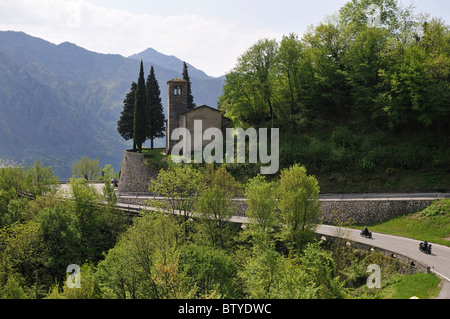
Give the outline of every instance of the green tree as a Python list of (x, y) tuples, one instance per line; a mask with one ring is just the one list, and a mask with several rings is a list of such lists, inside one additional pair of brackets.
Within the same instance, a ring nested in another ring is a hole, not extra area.
[(250, 124), (257, 125), (263, 125), (269, 118), (273, 127), (275, 113), (273, 101), (274, 99), (273, 89), (274, 83), (271, 71), (274, 67), (278, 50), (278, 44), (276, 40), (263, 39), (256, 43), (242, 55), (239, 57), (236, 67), (226, 77), (223, 93), (219, 101), (220, 106), (225, 115), (233, 120), (240, 119)]
[(388, 48), (382, 54), (383, 67), (380, 71), (381, 84), (382, 90), (379, 96), (379, 106), (384, 112), (388, 119), (391, 126), (401, 128), (412, 124), (419, 123), (427, 128), (434, 124), (441, 130), (448, 127), (450, 113), (448, 108), (449, 88), (448, 80), (450, 72), (450, 60), (449, 47), (450, 31), (440, 20), (424, 21), (422, 25), (423, 32), (422, 36), (417, 35), (416, 42), (405, 43), (396, 38), (392, 39)]
[(320, 215), (319, 188), (318, 183), (314, 176), (307, 175), (305, 167), (296, 164), (286, 169), (282, 170), (279, 183), (278, 192), (278, 206), (283, 226), (282, 231), (282, 238), (288, 243), (292, 244), (294, 249), (301, 250), (306, 243), (314, 238), (314, 232), (320, 221), (319, 217)]
[[(26, 287), (24, 287), (24, 278), (18, 273), (13, 269), (10, 261), (8, 257), (4, 256), (0, 260), (0, 299), (26, 299), (30, 298), (26, 292)], [(0, 234), (1, 237), (1, 231)]]
[(339, 11), (340, 17), (342, 24), (350, 26), (355, 31), (367, 26), (371, 17), (379, 16), (378, 24), (373, 27), (386, 28), (391, 32), (395, 32), (401, 27), (399, 19), (400, 7), (397, 0), (349, 0)]
[(309, 243), (304, 250), (300, 258), (301, 266), (306, 272), (310, 278), (311, 286), (316, 287), (317, 289), (315, 298), (330, 299), (345, 298), (346, 292), (337, 274), (335, 262), (332, 257), (332, 253), (321, 248), (318, 243)]
[(243, 195), (243, 188), (227, 170), (223, 164), (217, 167), (213, 164), (207, 163), (204, 166), (200, 168), (201, 182), (204, 183), (207, 188), (211, 188), (217, 185), (223, 190), (227, 192), (227, 196), (234, 197), (238, 197)]
[(273, 243), (259, 242), (253, 246), (253, 250), (250, 258), (247, 258), (243, 268), (238, 275), (244, 281), (244, 291), (251, 299), (267, 299), (271, 297), (273, 292), (273, 288), (280, 269), (280, 264), (283, 260), (283, 258), (275, 249)]
[[(7, 225), (11, 219), (10, 213), (8, 211), (8, 206), (11, 200), (18, 198), (18, 192), (19, 192), (25, 189), (25, 174), (23, 169), (19, 167), (5, 167), (0, 169), (0, 226)], [(17, 220), (14, 217), (13, 220)]]
[[(134, 119), (134, 112), (137, 84), (136, 82), (132, 82), (130, 91), (127, 93), (125, 98), (123, 102), (124, 106), (119, 120), (117, 123), (117, 129), (120, 135), (126, 140), (133, 139), (134, 135), (133, 133)], [(133, 142), (133, 150), (136, 150), (136, 146)]]
[(80, 288), (70, 288), (64, 283), (62, 290), (60, 290), (60, 285), (57, 283), (51, 288), (50, 293), (43, 299), (100, 299), (101, 295), (99, 289), (98, 284), (95, 280), (95, 267), (91, 264), (83, 264), (80, 269), (80, 273), (82, 274), (82, 283)]
[(200, 172), (188, 165), (173, 165), (166, 169), (161, 169), (156, 179), (152, 180), (149, 186), (149, 191), (151, 192), (165, 197), (165, 201), (155, 200), (149, 200), (148, 205), (159, 208), (162, 212), (174, 215), (181, 215), (184, 221), (188, 220), (195, 209), (195, 204), (204, 187), (200, 180)]
[(101, 197), (93, 186), (89, 185), (86, 180), (71, 178), (72, 203), (79, 225), (82, 236), (82, 244), (83, 248), (82, 255), (84, 259), (89, 262), (96, 262), (102, 258), (102, 253), (107, 250), (113, 247), (118, 237), (126, 228), (123, 212), (110, 205), (100, 205)]
[(117, 196), (115, 191), (114, 186), (111, 182), (111, 181), (114, 177), (114, 171), (110, 164), (108, 164), (103, 168), (102, 173), (104, 180), (104, 185), (102, 189), (103, 198), (104, 198), (107, 204), (108, 205), (112, 208), (113, 207), (117, 204)]
[(230, 220), (233, 215), (233, 205), (232, 198), (228, 192), (217, 185), (215, 185), (211, 188), (206, 188), (199, 197), (196, 203), (196, 210), (199, 217), (198, 223), (201, 232), (205, 234), (208, 242), (214, 247), (225, 248), (227, 243), (231, 240), (231, 233)]
[(276, 192), (276, 185), (272, 182), (266, 180), (265, 176), (259, 175), (250, 180), (246, 188), (245, 196), (247, 199), (247, 206), (246, 215), (249, 219), (249, 223), (248, 227), (251, 229), (256, 228), (263, 234), (269, 235), (273, 232), (273, 228), (277, 222), (277, 216), (275, 213), (277, 207)]
[(48, 247), (45, 241), (42, 230), (37, 222), (32, 220), (21, 223), (17, 223), (11, 227), (0, 229), (0, 250), (3, 254), (0, 254), (0, 265), (8, 265), (19, 278), (23, 278), (23, 281), (20, 281), (22, 287), (35, 287), (34, 291), (29, 295), (39, 299), (42, 293), (42, 285), (50, 282), (53, 278), (47, 273), (46, 264), (48, 257)]
[(350, 40), (350, 36), (339, 23), (339, 21), (331, 20), (321, 23), (314, 29), (304, 35), (303, 40), (305, 48), (304, 53), (305, 58), (311, 66), (310, 76), (308, 80), (308, 92), (305, 98), (313, 114), (327, 119), (345, 116), (348, 112), (351, 105), (349, 90), (350, 89), (346, 80), (346, 71), (345, 56)]
[[(117, 124), (117, 130), (122, 137), (127, 141), (133, 139), (134, 133), (133, 135), (134, 115), (134, 106), (136, 98), (136, 94), (137, 86), (136, 82), (132, 82), (130, 90), (125, 97), (123, 101), (123, 109), (120, 114), (120, 118)], [(136, 146), (133, 142), (133, 150), (136, 150)]]
[(148, 214), (137, 220), (121, 237), (116, 245), (109, 251), (104, 260), (98, 264), (96, 278), (101, 292), (104, 297), (110, 299), (142, 299), (165, 298), (187, 298), (191, 296), (183, 275), (178, 269), (179, 253), (178, 247), (179, 243), (180, 230), (174, 217), (157, 214)]
[(150, 72), (147, 78), (146, 86), (147, 98), (147, 117), (148, 133), (147, 137), (151, 142), (151, 149), (155, 148), (154, 147), (154, 139), (164, 137), (165, 121), (161, 99), (160, 94), (160, 88), (157, 79), (156, 79), (153, 66), (151, 66)]
[(100, 176), (102, 170), (100, 166), (100, 161), (97, 157), (95, 160), (90, 159), (86, 154), (83, 157), (73, 163), (72, 168), (72, 176), (79, 178), (83, 178), (87, 181), (99, 180)]
[(188, 71), (188, 67), (186, 63), (186, 62), (183, 61), (183, 65), (182, 76), (183, 80), (187, 81), (187, 107), (188, 109), (192, 109), (196, 107), (196, 103), (195, 105), (194, 100), (192, 93), (192, 85)]
[(55, 178), (52, 171), (50, 167), (45, 167), (43, 164), (36, 160), (33, 165), (29, 167), (26, 171), (26, 181), (28, 186), (28, 190), (32, 196), (36, 197), (37, 196), (43, 195), (50, 192), (54, 190), (54, 186), (57, 182), (57, 178)]
[(191, 244), (180, 251), (180, 260), (179, 265), (180, 269), (185, 275), (186, 280), (190, 288), (196, 292), (196, 297), (201, 298), (234, 298), (239, 297), (239, 292), (236, 283), (238, 267), (236, 263), (227, 251), (216, 247), (212, 247), (204, 245), (199, 245)]
[(134, 144), (135, 144), (138, 151), (142, 153), (142, 146), (146, 139), (147, 135), (147, 111), (146, 113), (147, 105), (147, 98), (145, 82), (143, 66), (143, 62), (141, 59), (140, 71), (138, 80), (137, 84), (135, 102), (134, 112), (133, 133)]
[(304, 69), (303, 45), (296, 34), (291, 33), (287, 36), (283, 36), (276, 59), (276, 72), (277, 72), (275, 92), (276, 98), (276, 113), (279, 120), (283, 122), (283, 127), (286, 127), (291, 132), (298, 132), (298, 128), (302, 117), (306, 116), (303, 100), (302, 76)]
[(372, 117), (376, 112), (376, 101), (378, 96), (380, 83), (379, 72), (382, 66), (380, 56), (390, 36), (386, 30), (378, 28), (370, 28), (363, 26), (352, 43), (350, 44), (345, 58), (345, 62), (348, 70), (347, 75), (347, 81), (351, 89), (352, 105), (352, 114), (356, 117), (364, 119), (366, 124), (372, 122)]
[(56, 278), (63, 281), (66, 268), (71, 264), (80, 264), (82, 261), (82, 236), (78, 219), (70, 204), (62, 201), (60, 204), (52, 208), (47, 208), (40, 211), (35, 220), (39, 224), (42, 231), (42, 235), (48, 248), (48, 253), (49, 257), (46, 262), (46, 270), (51, 278)]

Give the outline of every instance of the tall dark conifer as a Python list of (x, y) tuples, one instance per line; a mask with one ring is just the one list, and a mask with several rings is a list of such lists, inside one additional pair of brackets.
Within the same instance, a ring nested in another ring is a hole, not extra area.
[(134, 142), (139, 152), (143, 151), (142, 150), (142, 146), (146, 139), (147, 116), (146, 112), (147, 104), (146, 90), (143, 66), (143, 61), (141, 60), (140, 72), (138, 80), (136, 93), (134, 113), (134, 123), (133, 128), (134, 138)]
[(147, 137), (151, 142), (151, 149), (155, 148), (154, 147), (154, 138), (161, 138), (165, 136), (164, 131), (164, 121), (165, 119), (163, 111), (163, 107), (160, 95), (160, 88), (157, 79), (156, 79), (153, 66), (151, 66), (150, 72), (147, 78), (146, 86), (147, 98)]
[[(130, 91), (127, 94), (123, 102), (124, 107), (121, 113), (121, 117), (117, 123), (117, 129), (120, 135), (126, 140), (134, 139), (133, 138), (134, 115), (135, 99), (137, 87), (137, 82), (132, 82)], [(133, 142), (133, 150), (136, 150), (136, 146)]]
[(188, 109), (192, 109), (196, 107), (196, 105), (194, 102), (194, 101), (191, 89), (191, 84), (190, 77), (188, 71), (188, 67), (186, 63), (187, 62), (183, 62), (183, 70), (182, 72), (183, 80), (185, 80), (188, 82), (187, 87), (187, 107)]

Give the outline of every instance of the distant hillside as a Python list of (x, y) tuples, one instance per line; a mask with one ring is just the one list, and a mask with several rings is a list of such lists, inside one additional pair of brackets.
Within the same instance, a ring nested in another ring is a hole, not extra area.
[[(129, 56), (129, 58), (147, 61), (151, 61), (159, 66), (167, 69), (174, 70), (178, 71), (182, 69), (183, 65), (183, 61), (172, 55), (171, 56), (165, 55), (159, 52), (152, 48), (148, 48), (142, 52)], [(195, 68), (195, 67), (186, 62), (188, 67), (189, 74), (191, 77), (204, 78), (208, 78), (208, 75), (204, 72)]]
[[(93, 158), (98, 157), (102, 164), (110, 164), (119, 170), (124, 148), (129, 146), (116, 131), (116, 124), (123, 107), (122, 102), (133, 81), (137, 81), (140, 59), (144, 59), (146, 77), (152, 64), (161, 89), (161, 97), (165, 108), (167, 103), (167, 81), (176, 77), (181, 77), (182, 64), (175, 63), (178, 59), (174, 57), (167, 57), (150, 49), (140, 54), (128, 58), (118, 55), (96, 53), (67, 42), (57, 45), (21, 32), (0, 31), (0, 115), (0, 159), (9, 160), (29, 164), (36, 158), (53, 167), (54, 171), (66, 178), (73, 162), (85, 154)], [(189, 67), (195, 103), (217, 107), (217, 98), (221, 95), (224, 78), (210, 78), (202, 71)]]

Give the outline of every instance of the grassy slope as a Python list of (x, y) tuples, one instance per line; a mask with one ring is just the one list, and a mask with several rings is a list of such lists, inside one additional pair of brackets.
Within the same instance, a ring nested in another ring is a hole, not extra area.
[[(397, 217), (385, 222), (372, 225), (369, 225), (370, 230), (377, 232), (386, 233), (421, 240), (427, 239), (427, 241), (443, 245), (450, 247), (450, 199), (443, 199), (437, 201), (422, 211), (418, 212), (413, 212), (407, 215)], [(356, 227), (361, 227), (361, 224)]]

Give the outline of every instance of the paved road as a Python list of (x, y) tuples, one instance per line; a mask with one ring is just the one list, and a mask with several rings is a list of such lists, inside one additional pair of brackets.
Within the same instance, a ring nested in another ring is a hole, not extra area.
[[(420, 241), (418, 240), (373, 232), (372, 239), (364, 238), (360, 236), (360, 230), (356, 229), (350, 229), (346, 228), (342, 229), (345, 233), (346, 238), (354, 241), (372, 245), (372, 246), (382, 248), (408, 257), (424, 264), (430, 267), (431, 271), (435, 273), (442, 278), (443, 288), (438, 299), (450, 299), (450, 247), (445, 246), (432, 243), (432, 252), (430, 255), (420, 252), (418, 248)], [(335, 236), (337, 233), (336, 226), (322, 225), (317, 229), (317, 233), (324, 235), (330, 235)], [(237, 223), (247, 223), (248, 219), (244, 217), (233, 216), (231, 221)], [(122, 207), (127, 208), (142, 209), (142, 206), (135, 205), (119, 204)]]
[[(377, 233), (373, 233), (373, 238), (369, 239), (361, 237), (358, 230), (352, 229), (346, 229), (346, 235), (352, 240), (368, 244), (407, 256), (424, 264), (430, 266), (431, 270), (444, 279), (444, 287), (439, 298), (450, 299), (450, 247), (448, 247), (432, 243), (432, 255), (421, 253), (418, 248), (420, 241), (396, 236)], [(378, 200), (391, 200), (396, 199), (400, 200), (417, 199), (429, 199), (450, 198), (450, 193), (406, 193), (386, 194), (325, 194), (320, 197), (323, 201), (340, 199), (345, 200), (359, 200), (363, 199)], [(321, 225), (317, 231), (319, 234), (332, 235), (336, 235), (336, 227), (333, 226)], [(247, 223), (247, 218), (234, 216), (232, 222)], [(119, 204), (119, 206), (137, 209), (141, 209), (143, 207), (135, 205)], [(93, 184), (100, 191), (104, 184)], [(68, 185), (62, 184), (61, 189), (68, 189)]]
[[(420, 252), (418, 248), (420, 241), (412, 239), (379, 233), (373, 233), (372, 239), (364, 238), (360, 236), (360, 230), (350, 229), (345, 229), (345, 232), (349, 239), (368, 244), (407, 256), (431, 267), (431, 270), (445, 280), (445, 286), (441, 293), (440, 298), (450, 299), (450, 247), (445, 246), (432, 243), (432, 252), (430, 255)], [(336, 227), (323, 225), (318, 228), (317, 232), (320, 234), (329, 235), (336, 235)]]
[[(362, 193), (340, 194), (321, 194), (320, 200), (324, 201), (333, 200), (360, 200), (364, 199), (377, 200), (408, 200), (413, 199), (430, 200), (434, 200), (444, 198), (450, 198), (450, 193), (424, 192), (419, 193)], [(120, 196), (125, 197), (154, 197), (153, 195), (145, 194), (120, 194)], [(92, 185), (99, 191), (101, 191), (104, 185), (103, 183), (93, 183)], [(63, 190), (67, 190), (71, 188), (69, 184), (61, 184), (60, 188)]]

